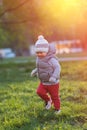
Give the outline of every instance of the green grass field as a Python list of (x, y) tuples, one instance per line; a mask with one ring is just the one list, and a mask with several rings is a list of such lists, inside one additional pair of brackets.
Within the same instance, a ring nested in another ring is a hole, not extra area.
[(78, 61), (60, 62), (62, 69), (61, 73), (60, 88), (61, 108), (61, 112), (59, 115), (55, 115), (53, 107), (48, 111), (44, 109), (44, 104), (42, 100), (36, 95), (36, 89), (38, 85), (39, 81), (37, 78), (31, 78), (30, 75), (31, 70), (35, 67), (35, 60), (31, 58), (28, 58), (29, 62), (26, 62), (25, 58), (21, 60), (25, 61), (22, 63), (12, 62), (16, 59), (10, 60), (5, 60), (1, 62), (0, 67), (0, 130), (87, 130), (87, 61)]

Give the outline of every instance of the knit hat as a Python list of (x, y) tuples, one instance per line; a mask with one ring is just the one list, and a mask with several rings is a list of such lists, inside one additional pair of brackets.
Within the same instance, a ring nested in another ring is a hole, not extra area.
[(39, 38), (38, 39), (35, 44), (35, 52), (46, 52), (47, 53), (49, 49), (49, 45), (48, 41), (44, 38), (45, 37), (41, 35), (37, 37)]

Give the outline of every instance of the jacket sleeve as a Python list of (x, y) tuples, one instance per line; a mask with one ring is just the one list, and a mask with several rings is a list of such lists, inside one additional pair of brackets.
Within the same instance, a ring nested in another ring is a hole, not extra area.
[(52, 73), (52, 77), (56, 78), (57, 79), (61, 78), (60, 77), (61, 67), (58, 61), (59, 60), (57, 60), (53, 58), (50, 60), (50, 62), (54, 70), (53, 75)]
[(36, 68), (32, 70), (31, 74), (32, 78), (33, 76), (37, 76), (38, 75), (37, 72), (37, 68)]

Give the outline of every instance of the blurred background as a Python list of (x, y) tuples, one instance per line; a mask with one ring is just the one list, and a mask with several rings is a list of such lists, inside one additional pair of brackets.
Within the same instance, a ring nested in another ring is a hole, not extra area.
[(10, 58), (20, 56), (27, 56), (34, 55), (34, 45), (37, 39), (38, 35), (42, 34), (49, 42), (50, 43), (54, 43), (56, 46), (57, 50), (57, 54), (61, 54), (80, 53), (86, 53), (87, 51), (87, 0), (15, 0), (0, 0), (0, 57), (6, 58)]
[[(87, 130), (87, 0), (0, 0), (0, 130)], [(44, 109), (44, 102), (42, 102), (36, 94), (36, 89), (38, 85), (39, 81), (37, 77), (31, 77), (31, 73), (34, 68), (36, 68), (36, 58), (34, 50), (34, 45), (37, 39), (38, 35), (43, 35), (47, 39), (50, 44), (54, 43), (56, 47), (56, 52), (61, 65), (60, 86), (61, 109), (61, 113), (58, 116), (54, 114), (54, 109), (52, 108), (50, 112)]]

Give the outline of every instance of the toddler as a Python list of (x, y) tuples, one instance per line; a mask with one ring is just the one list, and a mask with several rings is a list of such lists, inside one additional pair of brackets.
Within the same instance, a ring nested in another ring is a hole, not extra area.
[(43, 37), (45, 36), (40, 35), (39, 37), (38, 35), (38, 39), (35, 44), (35, 50), (37, 58), (36, 59), (36, 68), (31, 72), (31, 76), (35, 76), (37, 75), (40, 81), (40, 83), (37, 89), (37, 93), (41, 98), (42, 99), (45, 101), (45, 107), (48, 111), (51, 107), (52, 103), (53, 103), (55, 109), (55, 113), (59, 113), (60, 111), (60, 105), (59, 90), (59, 86), (60, 74), (61, 68), (59, 63), (55, 55), (56, 54), (56, 50), (54, 44), (49, 44), (47, 40)]

